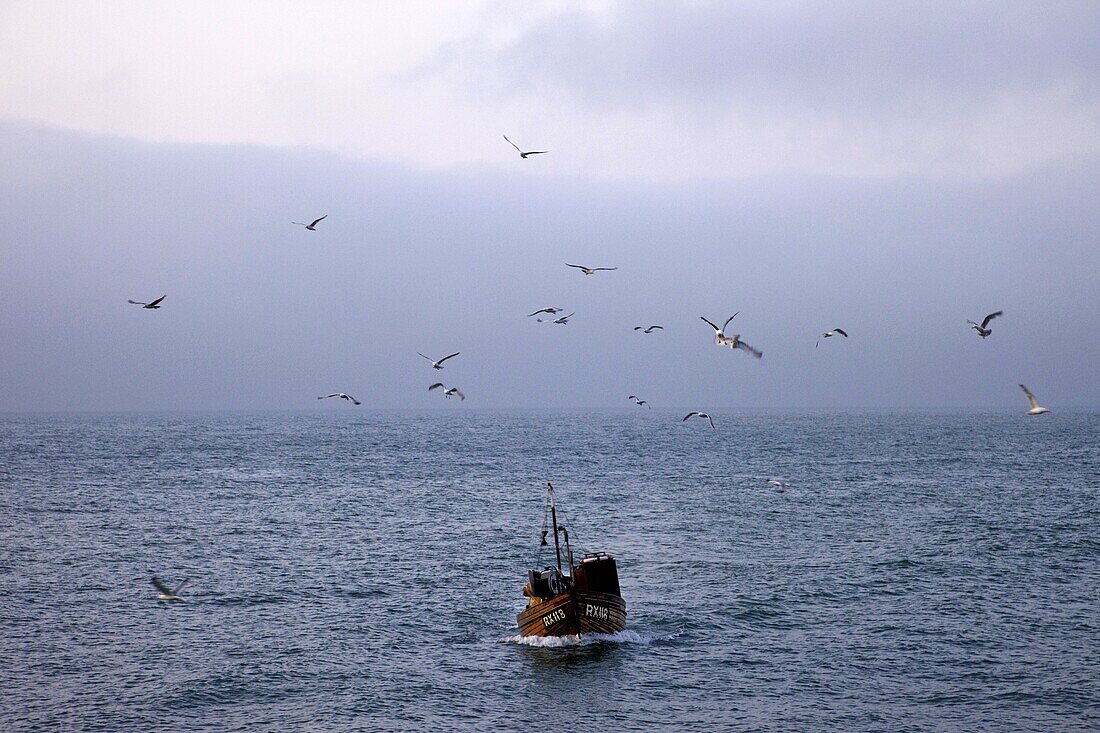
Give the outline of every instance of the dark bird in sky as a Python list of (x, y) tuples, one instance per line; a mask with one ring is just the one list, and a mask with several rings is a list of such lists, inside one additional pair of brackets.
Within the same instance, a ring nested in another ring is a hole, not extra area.
[(441, 370), (445, 367), (442, 366), (445, 361), (459, 355), (461, 352), (456, 352), (442, 358), (437, 361), (432, 360), (431, 358), (419, 352), (417, 354), (431, 362), (433, 370)]
[(651, 325), (647, 327), (641, 326), (636, 326), (633, 330), (637, 331), (642, 329), (645, 334), (649, 334), (655, 330), (663, 330), (665, 327), (658, 325)]
[(714, 344), (743, 350), (759, 359), (763, 355), (761, 351), (742, 341), (739, 333), (728, 337), (723, 331), (739, 312), (737, 312), (728, 318), (721, 328), (704, 317), (699, 317), (714, 329), (715, 333)]
[(709, 422), (713, 430), (716, 427), (712, 418), (708, 413), (696, 411), (692, 411), (687, 414), (682, 420), (682, 423), (693, 417), (697, 417), (702, 419), (706, 418)]
[(504, 134), (503, 138), (519, 152), (521, 158), (526, 159), (530, 155), (544, 154), (550, 151), (526, 151), (526, 152), (521, 149)]
[(133, 300), (128, 300), (128, 303), (142, 306), (145, 309), (160, 309), (160, 303), (165, 299), (166, 295), (163, 295), (153, 301), (147, 303)]
[(179, 590), (187, 584), (188, 579), (183, 580), (174, 588), (170, 588), (154, 575), (151, 579), (152, 584), (160, 593), (156, 596), (156, 600), (169, 601), (183, 601), (184, 599), (178, 595)]
[(535, 316), (539, 314), (545, 313), (553, 315), (563, 310), (562, 308), (554, 307), (547, 307), (535, 311), (527, 316), (528, 317)]
[(848, 334), (843, 330), (839, 328), (835, 328), (832, 330), (828, 331), (821, 334), (818, 339), (815, 343), (815, 348), (819, 347), (820, 339), (825, 338), (825, 339), (830, 338), (838, 334), (846, 338), (848, 337)]
[(552, 320), (536, 319), (538, 323), (544, 322), (561, 325), (568, 325), (569, 318), (576, 314), (573, 312), (569, 314)]
[(1024, 392), (1028, 399), (1030, 407), (1026, 414), (1031, 415), (1037, 415), (1050, 412), (1050, 409), (1040, 406), (1034, 394), (1023, 384), (1019, 384), (1020, 389)]
[(360, 405), (361, 403), (353, 397), (345, 393), (339, 392), (341, 393), (333, 393), (323, 396), (316, 397), (319, 400), (335, 397), (343, 399), (349, 401), (355, 405)]
[(581, 265), (566, 263), (568, 267), (579, 269), (586, 275), (592, 275), (598, 271), (613, 271), (619, 269), (616, 267), (598, 267), (592, 268)]
[(300, 222), (292, 222), (292, 224), (299, 225), (304, 227), (310, 231), (316, 231), (316, 225), (327, 217), (327, 214), (323, 216), (314, 220), (308, 224)]
[(456, 387), (447, 388), (443, 383), (438, 382), (429, 386), (428, 391), (432, 391), (438, 388), (441, 388), (445, 397), (449, 399), (453, 396), (458, 396), (462, 402), (466, 399), (463, 393)]
[(991, 329), (987, 328), (990, 321), (997, 317), (1003, 315), (1003, 311), (996, 311), (985, 316), (980, 325), (973, 321), (968, 320), (967, 322), (971, 325), (973, 329), (977, 331), (983, 340), (991, 334)]

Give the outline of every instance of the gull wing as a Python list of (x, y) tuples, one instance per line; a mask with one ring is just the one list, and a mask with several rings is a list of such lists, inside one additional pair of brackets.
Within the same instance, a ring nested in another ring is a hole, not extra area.
[(466, 399), (464, 394), (458, 389), (457, 388), (453, 388), (453, 393), (457, 395), (460, 399), (462, 402)]
[(189, 578), (182, 581), (171, 591), (172, 595), (177, 595), (179, 590), (183, 588), (189, 581)]
[(701, 413), (694, 411), (693, 412), (689, 412), (681, 421), (685, 421), (694, 416), (701, 416)]
[(549, 152), (551, 151), (529, 151), (525, 154), (527, 155), (544, 154)]
[(744, 350), (759, 359), (762, 358), (762, 351), (755, 348), (742, 341), (738, 341), (737, 345), (736, 343), (737, 348)]
[(461, 352), (456, 352), (454, 353), (444, 357), (437, 362), (435, 363), (441, 364), (445, 361), (449, 359), (459, 355), (460, 353)]
[(592, 269), (581, 265), (566, 263), (569, 267), (575, 268), (583, 270)]
[[(646, 327), (638, 326), (633, 328), (635, 331), (644, 329)], [(133, 302), (132, 300), (131, 302)]]
[(128, 303), (132, 304), (136, 304), (144, 306), (148, 303), (131, 300), (128, 300)]
[(713, 419), (709, 414), (706, 414), (706, 416), (709, 421), (712, 428), (712, 429), (716, 429)]
[(722, 330), (715, 324), (704, 317), (700, 316), (701, 320), (702, 320), (712, 327), (715, 331), (717, 333)]
[(739, 313), (740, 312), (736, 312), (736, 313), (732, 315), (727, 319), (722, 328), (722, 330), (723, 330), (728, 326), (729, 322), (733, 320)]
[(434, 363), (434, 360), (433, 360), (429, 357), (425, 355), (420, 352), (417, 352), (420, 356)]
[(156, 577), (154, 575), (151, 579), (151, 583), (156, 589), (165, 594), (172, 594), (172, 590)]
[(647, 333), (657, 329), (664, 330), (664, 327), (659, 325), (653, 325), (646, 329)]
[(1030, 390), (1023, 384), (1018, 385), (1027, 397), (1032, 408), (1036, 408), (1040, 406), (1038, 403), (1036, 398)]
[(309, 227), (314, 227), (321, 221), (326, 218), (327, 218), (327, 214), (313, 221), (309, 224)]
[(445, 389), (443, 384), (442, 382), (438, 382), (429, 386), (428, 391), (431, 391), (437, 388), (443, 388)]
[(534, 316), (543, 313), (554, 313), (557, 311), (552, 307), (550, 308), (545, 308), (537, 310), (526, 317)]
[(968, 319), (967, 323), (971, 325), (975, 328), (981, 328), (981, 326), (977, 323)]
[(995, 318), (1003, 315), (1003, 311), (999, 311), (986, 315), (981, 325), (983, 329), (987, 327), (988, 323)]
[(350, 400), (354, 405), (359, 405), (362, 403), (353, 397), (345, 394), (343, 396)]
[(834, 328), (834, 333), (838, 333), (846, 338), (848, 337), (848, 334), (843, 330), (839, 328)]
[(524, 152), (513, 142), (509, 139), (508, 139), (506, 135), (503, 135), (504, 139), (518, 151), (522, 154)]
[(613, 271), (618, 269), (618, 267), (597, 267), (593, 268), (589, 268), (595, 271)]

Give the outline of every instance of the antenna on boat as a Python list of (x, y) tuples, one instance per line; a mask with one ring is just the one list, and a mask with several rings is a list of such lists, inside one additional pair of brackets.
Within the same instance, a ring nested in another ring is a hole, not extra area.
[(561, 555), (558, 532), (558, 528), (556, 510), (554, 498), (554, 487), (548, 481), (548, 499), (550, 506), (555, 543), (556, 562), (559, 573), (561, 572)]

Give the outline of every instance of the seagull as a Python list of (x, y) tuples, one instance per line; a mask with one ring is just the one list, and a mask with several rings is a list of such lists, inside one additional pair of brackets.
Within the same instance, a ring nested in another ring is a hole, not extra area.
[(575, 315), (575, 311), (565, 316), (563, 316), (553, 320), (535, 319), (539, 322), (546, 322), (554, 324), (563, 325), (568, 325), (568, 319)]
[(300, 222), (292, 222), (292, 224), (303, 226), (310, 231), (316, 231), (316, 225), (324, 219), (327, 218), (327, 214), (307, 224)]
[(161, 308), (160, 303), (165, 299), (166, 295), (163, 295), (153, 301), (146, 303), (132, 300), (128, 300), (128, 303), (140, 305), (145, 309), (157, 309)]
[(562, 311), (562, 308), (554, 307), (547, 307), (535, 311), (527, 316), (529, 317), (544, 313), (550, 314), (552, 315)]
[(456, 387), (447, 388), (443, 383), (438, 382), (429, 386), (428, 391), (431, 391), (437, 388), (442, 388), (444, 396), (448, 399), (457, 395), (461, 401), (465, 400), (464, 394)]
[(184, 599), (178, 595), (178, 591), (187, 584), (188, 579), (185, 579), (174, 588), (170, 588), (154, 576), (150, 579), (152, 584), (161, 593), (156, 596), (156, 600), (169, 601), (183, 601)]
[(445, 361), (459, 355), (459, 351), (444, 357), (437, 361), (432, 360), (431, 358), (419, 352), (418, 354), (432, 363), (432, 368), (436, 370), (441, 370), (445, 367), (441, 366)]
[(646, 405), (648, 410), (652, 408), (649, 405), (647, 400), (643, 400), (634, 395), (631, 395), (627, 398), (635, 402), (639, 406)]
[(504, 135), (504, 139), (510, 143), (520, 154), (520, 158), (526, 159), (529, 155), (544, 154), (550, 151), (524, 151)]
[(821, 338), (829, 338), (834, 336), (838, 334), (848, 339), (848, 334), (840, 328), (834, 328), (833, 330), (822, 333), (815, 344), (816, 349), (819, 345)]
[(1051, 411), (1047, 408), (1043, 407), (1039, 405), (1036, 398), (1030, 390), (1024, 385), (1020, 383), (1020, 387), (1027, 397), (1030, 404), (1030, 408), (1026, 414), (1031, 415), (1037, 415), (1049, 412)]
[(333, 393), (323, 396), (316, 397), (318, 400), (335, 397), (337, 397), (351, 402), (355, 405), (359, 405), (362, 403), (353, 397), (345, 393), (339, 392), (341, 393)]
[(986, 315), (980, 325), (970, 320), (966, 321), (971, 325), (973, 329), (977, 331), (983, 340), (991, 334), (992, 330), (987, 328), (989, 321), (1004, 314), (1001, 310)]
[(662, 330), (665, 328), (659, 325), (651, 325), (647, 327), (641, 326), (637, 326), (632, 329), (636, 331), (643, 330), (643, 333), (648, 334), (656, 330)]
[(598, 267), (592, 268), (581, 265), (566, 263), (568, 267), (579, 269), (584, 272), (585, 275), (592, 275), (598, 271), (613, 271), (619, 269), (616, 267)]
[(759, 359), (763, 355), (761, 351), (740, 340), (740, 334), (735, 334), (732, 336), (725, 335), (724, 330), (729, 323), (740, 312), (737, 312), (728, 318), (721, 328), (714, 324), (704, 317), (700, 316), (701, 320), (703, 320), (715, 330), (714, 345), (727, 346), (732, 349), (738, 348), (743, 350)]
[(708, 419), (713, 430), (715, 427), (714, 422), (712, 418), (709, 414), (704, 412), (692, 411), (687, 414), (682, 420), (682, 423), (693, 417), (703, 418)]
[(776, 487), (776, 490), (781, 492), (793, 487), (790, 484), (781, 480), (773, 479), (769, 479), (768, 483)]

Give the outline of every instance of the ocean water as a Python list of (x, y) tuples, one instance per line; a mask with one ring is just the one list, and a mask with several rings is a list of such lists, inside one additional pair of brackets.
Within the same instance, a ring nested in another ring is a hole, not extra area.
[[(350, 409), (291, 414), (0, 415), (0, 728), (6, 731), (290, 730), (603, 731), (1046, 731), (1100, 729), (1100, 414), (840, 413), (715, 414), (719, 429), (666, 412), (374, 412)], [(547, 642), (516, 637), (525, 571), (536, 560), (547, 480), (553, 482), (576, 548), (614, 553), (629, 611), (629, 630), (613, 637)], [(190, 577), (183, 604), (158, 603), (148, 578), (154, 573), (171, 583)], [(783, 493), (766, 483), (773, 476), (793, 484)]]

